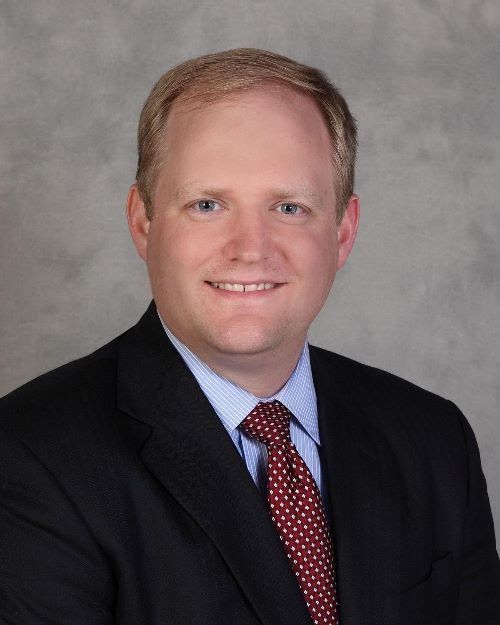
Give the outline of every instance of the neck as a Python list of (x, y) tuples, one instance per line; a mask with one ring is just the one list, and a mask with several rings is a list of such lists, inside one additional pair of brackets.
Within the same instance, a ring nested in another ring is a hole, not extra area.
[(302, 346), (290, 353), (286, 359), (275, 354), (266, 354), (224, 355), (224, 358), (213, 359), (209, 360), (201, 355), (200, 356), (212, 370), (256, 396), (260, 398), (267, 398), (275, 394), (286, 384), (297, 364), (302, 350)]
[[(305, 333), (302, 337), (286, 341), (284, 345), (261, 352), (253, 353), (238, 353), (222, 352), (207, 344), (192, 345), (189, 338), (175, 335), (176, 339), (180, 341), (194, 354), (216, 373), (224, 377), (255, 396), (261, 398), (271, 397), (279, 391), (289, 379), (295, 368), (301, 355), (306, 337)], [(171, 331), (160, 317), (166, 330)]]
[(303, 348), (303, 341), (299, 344), (261, 353), (249, 354), (232, 354), (216, 352), (208, 350), (193, 349), (188, 343), (187, 346), (191, 351), (214, 371), (257, 397), (264, 398), (274, 395), (285, 385), (297, 364)]

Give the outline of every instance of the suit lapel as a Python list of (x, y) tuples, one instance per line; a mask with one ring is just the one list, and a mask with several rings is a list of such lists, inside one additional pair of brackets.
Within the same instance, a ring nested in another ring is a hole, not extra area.
[(373, 625), (396, 625), (398, 617), (394, 591), (397, 587), (400, 535), (399, 473), (391, 451), (377, 424), (363, 407), (370, 398), (366, 396), (366, 389), (357, 386), (344, 363), (336, 356), (312, 347), (311, 358), (313, 374), (318, 400), (319, 425), (322, 444), (323, 469), (329, 490), (333, 520), (333, 534), (336, 556), (341, 623), (369, 623)]
[(118, 388), (118, 405), (121, 410), (151, 427), (151, 433), (142, 446), (141, 457), (145, 465), (213, 541), (263, 624), (290, 623), (297, 625), (310, 625), (310, 617), (261, 494), (253, 482), (234, 444), (193, 377), (166, 336), (152, 304), (139, 324), (121, 339), (119, 357)]

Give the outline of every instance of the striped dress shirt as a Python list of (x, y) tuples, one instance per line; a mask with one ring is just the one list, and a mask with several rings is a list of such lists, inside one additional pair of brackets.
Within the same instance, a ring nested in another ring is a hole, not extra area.
[(259, 398), (215, 372), (175, 337), (159, 317), (168, 337), (192, 373), (220, 419), (242, 457), (255, 483), (262, 493), (267, 493), (267, 451), (264, 444), (248, 436), (245, 431), (238, 427), (259, 401), (269, 401), (278, 400), (289, 409), (293, 416), (290, 425), (291, 438), (312, 474), (323, 496), (324, 491), (318, 447), (320, 446), (316, 396), (311, 370), (308, 345), (306, 342), (294, 371), (284, 386), (273, 397)]

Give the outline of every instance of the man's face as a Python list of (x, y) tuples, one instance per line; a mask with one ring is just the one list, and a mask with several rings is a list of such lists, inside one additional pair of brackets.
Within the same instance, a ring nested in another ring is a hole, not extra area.
[(339, 264), (343, 264), (352, 244), (357, 224), (357, 199), (353, 197), (341, 227), (336, 224), (336, 204), (330, 138), (321, 114), (312, 99), (285, 88), (271, 90), (257, 90), (195, 110), (187, 110), (175, 104), (167, 122), (162, 157), (162, 167), (154, 194), (154, 212), (151, 223), (141, 217), (131, 228), (140, 254), (146, 260), (154, 299), (162, 318), (171, 331), (193, 351), (209, 363), (227, 355), (274, 354), (302, 348), (309, 326), (325, 302)]

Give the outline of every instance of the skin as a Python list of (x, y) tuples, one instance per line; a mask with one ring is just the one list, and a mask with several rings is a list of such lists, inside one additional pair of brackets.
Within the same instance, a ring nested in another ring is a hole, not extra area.
[[(162, 319), (174, 334), (215, 371), (258, 396), (267, 398), (281, 388), (293, 371), (302, 350), (310, 324), (324, 305), (337, 271), (344, 265), (356, 237), (360, 205), (356, 195), (351, 196), (341, 224), (336, 223), (335, 189), (329, 132), (313, 99), (286, 88), (279, 87), (248, 92), (191, 111), (175, 103), (165, 128), (161, 170), (154, 193), (153, 216), (150, 222), (135, 184), (130, 189), (127, 202), (128, 223), (137, 251), (147, 264), (153, 296)], [(275, 288), (250, 292), (225, 291), (212, 286), (211, 282), (236, 284), (273, 283)]]

